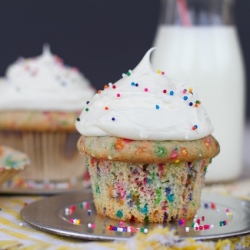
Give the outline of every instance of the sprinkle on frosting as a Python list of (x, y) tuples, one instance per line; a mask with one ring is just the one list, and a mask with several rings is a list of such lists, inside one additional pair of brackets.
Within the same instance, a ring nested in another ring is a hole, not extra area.
[[(150, 60), (150, 55), (153, 50), (152, 48), (146, 54), (142, 60), (133, 71), (129, 70), (122, 78), (114, 84), (109, 84), (110, 88), (105, 88), (101, 95), (96, 94), (92, 99), (89, 105), (91, 111), (81, 113), (81, 122), (76, 123), (77, 130), (82, 134), (88, 136), (104, 136), (108, 135), (137, 140), (194, 140), (202, 138), (212, 133), (213, 128), (205, 109), (198, 98), (196, 89), (191, 87), (187, 88), (178, 83), (172, 81), (161, 71), (155, 72), (151, 67)], [(119, 117), (115, 124), (111, 122), (109, 112), (104, 113), (107, 106), (112, 113), (112, 121)], [(121, 96), (124, 98), (116, 98)], [(114, 89), (117, 91), (115, 94)]]

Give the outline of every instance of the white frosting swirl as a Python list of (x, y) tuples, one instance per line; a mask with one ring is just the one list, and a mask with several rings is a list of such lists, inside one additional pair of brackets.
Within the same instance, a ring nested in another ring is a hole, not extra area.
[(60, 58), (54, 55), (52, 55), (48, 47), (44, 47), (43, 54), (40, 56), (33, 58), (25, 59), (21, 58), (8, 67), (6, 75), (3, 81), (0, 82), (0, 110), (4, 110), (8, 109), (13, 110), (44, 110), (67, 111), (77, 111), (82, 110), (88, 100), (94, 95), (95, 91), (91, 86), (89, 80), (84, 77), (76, 68), (65, 66)]
[(170, 81), (164, 74), (164, 72), (154, 72), (151, 67), (150, 60), (150, 54), (154, 48), (149, 50), (136, 68), (114, 84), (110, 84), (100, 93), (96, 94), (82, 112), (76, 123), (76, 128), (82, 135), (89, 136), (114, 136), (136, 140), (195, 140), (207, 136), (213, 132), (213, 128), (206, 111), (197, 97), (196, 90), (186, 89), (179, 84)]

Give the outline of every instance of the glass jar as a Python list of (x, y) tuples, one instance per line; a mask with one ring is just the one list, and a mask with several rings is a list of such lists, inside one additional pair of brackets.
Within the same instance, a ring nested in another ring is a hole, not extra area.
[(213, 162), (208, 169), (206, 177), (206, 182), (216, 182), (234, 180), (242, 174), (243, 164), (243, 136), (245, 125), (245, 77), (243, 61), (233, 14), (234, 4), (232, 0), (162, 0), (160, 21), (155, 38), (154, 43), (155, 50), (152, 56), (152, 65), (155, 70), (161, 69), (165, 71), (169, 78), (186, 83), (189, 87), (197, 87), (199, 98), (207, 110), (214, 128), (213, 134), (220, 144), (221, 150), (220, 154), (212, 160)]

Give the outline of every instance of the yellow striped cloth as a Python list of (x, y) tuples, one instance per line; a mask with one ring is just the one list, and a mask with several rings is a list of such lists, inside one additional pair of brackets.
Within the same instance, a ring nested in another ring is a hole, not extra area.
[[(123, 250), (132, 249), (182, 249), (188, 250), (195, 249), (246, 249), (246, 247), (250, 247), (250, 236), (245, 236), (218, 241), (199, 242), (190, 239), (180, 242), (176, 240), (176, 236), (173, 235), (174, 232), (159, 228), (160, 229), (153, 230), (147, 234), (138, 233), (137, 235), (126, 242), (111, 242), (107, 243), (93, 242), (88, 242), (81, 240), (52, 234), (33, 228), (22, 220), (20, 213), (21, 209), (26, 205), (43, 198), (42, 196), (15, 196), (1, 195), (0, 193), (0, 250), (14, 250), (18, 249), (27, 250), (50, 249), (48, 250), (81, 249), (92, 249), (119, 249)], [(204, 192), (226, 195), (230, 194), (236, 196), (247, 199), (250, 199), (250, 180), (244, 180), (246, 181), (237, 182), (225, 185), (218, 185), (208, 186), (204, 188)]]

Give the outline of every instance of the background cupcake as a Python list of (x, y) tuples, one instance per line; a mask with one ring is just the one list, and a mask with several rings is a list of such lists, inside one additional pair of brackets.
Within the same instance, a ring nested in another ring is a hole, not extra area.
[(23, 178), (41, 181), (46, 180), (59, 181), (81, 176), (85, 170), (84, 164), (79, 167), (79, 157), (75, 144), (77, 137), (77, 133), (74, 124), (77, 116), (82, 108), (95, 92), (90, 83), (76, 68), (66, 66), (59, 57), (51, 54), (48, 46), (44, 46), (43, 55), (36, 57), (27, 59), (21, 58), (8, 67), (5, 78), (0, 83), (0, 141), (1, 143), (15, 148), (27, 153), (31, 161), (31, 166), (21, 174)]
[(200, 196), (207, 168), (212, 158), (219, 153), (219, 145), (212, 135), (213, 128), (205, 110), (197, 96), (196, 91), (191, 88), (186, 88), (182, 85), (169, 80), (162, 71), (154, 72), (150, 64), (150, 49), (135, 69), (124, 74), (122, 79), (115, 83), (104, 87), (104, 91), (99, 91), (89, 102), (76, 122), (77, 130), (83, 135), (78, 142), (79, 151), (86, 154), (88, 168), (90, 173), (95, 205), (98, 213), (120, 220), (134, 220), (140, 222), (162, 222), (174, 219), (187, 219), (193, 217), (200, 205)]

